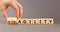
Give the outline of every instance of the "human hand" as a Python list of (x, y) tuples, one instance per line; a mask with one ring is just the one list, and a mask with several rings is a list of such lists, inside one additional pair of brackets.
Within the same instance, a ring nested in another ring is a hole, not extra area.
[(3, 9), (1, 9), (3, 14), (6, 19), (8, 18), (7, 12), (6, 11), (8, 7), (9, 6), (10, 6), (16, 11), (16, 15), (17, 19), (22, 17), (23, 9), (22, 5), (17, 2), (19, 1), (15, 0), (10, 0), (5, 4), (7, 5), (3, 5), (5, 6), (1, 8)]

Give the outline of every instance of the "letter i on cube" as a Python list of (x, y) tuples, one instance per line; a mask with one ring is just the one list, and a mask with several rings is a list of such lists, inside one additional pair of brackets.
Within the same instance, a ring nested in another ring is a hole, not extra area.
[(7, 23), (10, 24), (17, 24), (16, 21), (17, 23), (17, 18), (15, 17), (8, 17), (7, 19)]

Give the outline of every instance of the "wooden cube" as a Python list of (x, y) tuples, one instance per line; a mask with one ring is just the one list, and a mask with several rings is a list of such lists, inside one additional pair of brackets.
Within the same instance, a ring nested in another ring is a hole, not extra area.
[(10, 17), (7, 18), (7, 23), (10, 24), (11, 24), (12, 18)]
[(7, 23), (10, 24), (16, 24), (17, 18), (15, 17), (8, 17), (7, 19)]

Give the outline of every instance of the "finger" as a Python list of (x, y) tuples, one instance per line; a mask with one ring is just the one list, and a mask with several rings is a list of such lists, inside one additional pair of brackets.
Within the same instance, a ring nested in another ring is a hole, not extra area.
[(23, 8), (22, 4), (20, 4), (17, 0), (16, 3), (19, 7), (19, 8)]
[(6, 11), (8, 6), (5, 6), (1, 9), (3, 14), (6, 19), (8, 18), (7, 11)]
[(20, 12), (20, 16), (22, 17), (23, 10), (23, 6), (19, 3), (18, 2), (17, 0), (16, 3), (19, 8)]
[(20, 17), (19, 13), (19, 9), (15, 2), (10, 3), (10, 6), (13, 7), (13, 8), (16, 12), (16, 17), (19, 18)]

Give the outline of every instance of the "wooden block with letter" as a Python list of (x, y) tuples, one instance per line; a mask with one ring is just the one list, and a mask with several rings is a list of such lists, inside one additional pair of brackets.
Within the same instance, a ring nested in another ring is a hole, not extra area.
[(17, 18), (15, 17), (8, 17), (7, 19), (7, 23), (10, 24), (16, 24)]

